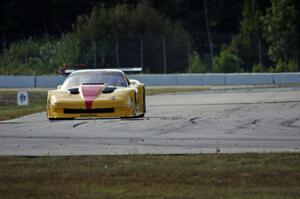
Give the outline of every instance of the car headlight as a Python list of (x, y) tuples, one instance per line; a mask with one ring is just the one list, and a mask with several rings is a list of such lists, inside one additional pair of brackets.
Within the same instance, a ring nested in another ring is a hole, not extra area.
[(56, 99), (53, 95), (50, 99), (50, 105), (53, 106), (54, 106), (57, 100)]

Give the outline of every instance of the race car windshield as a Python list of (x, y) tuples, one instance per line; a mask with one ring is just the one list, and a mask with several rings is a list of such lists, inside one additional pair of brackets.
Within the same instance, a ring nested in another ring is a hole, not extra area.
[(118, 75), (114, 74), (96, 73), (79, 73), (71, 76), (67, 79), (63, 86), (66, 88), (72, 88), (77, 87), (84, 84), (101, 84), (119, 87), (127, 87), (127, 83), (123, 75), (117, 74)]

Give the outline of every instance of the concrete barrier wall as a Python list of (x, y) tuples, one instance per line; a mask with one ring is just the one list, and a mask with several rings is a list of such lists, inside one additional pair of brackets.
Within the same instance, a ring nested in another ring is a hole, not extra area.
[(36, 87), (57, 87), (57, 86), (62, 84), (64, 81), (66, 77), (64, 76), (36, 76)]
[(175, 85), (224, 85), (224, 75), (222, 74), (178, 74), (177, 77), (177, 84)]
[(188, 85), (224, 85), (224, 74), (169, 74), (171, 75), (160, 74), (156, 75), (152, 74), (153, 75), (130, 75), (129, 78), (138, 80), (149, 86), (158, 86), (179, 85), (183, 85), (181, 86)]
[(273, 80), (273, 74), (252, 74), (242, 73), (240, 74), (228, 74), (224, 75), (225, 81), (224, 79), (225, 85), (232, 85), (241, 84), (245, 85), (262, 84), (273, 84), (272, 78)]
[(35, 76), (0, 76), (0, 88), (31, 88), (36, 87), (35, 80)]
[(243, 73), (237, 74), (236, 72), (231, 74), (182, 74), (160, 75), (132, 75), (128, 77), (138, 80), (145, 83), (145, 85), (153, 86), (160, 85), (220, 85), (246, 85), (269, 84), (279, 84), (296, 83), (300, 83), (300, 73)]
[(273, 83), (276, 84), (280, 84), (295, 83), (299, 83), (300, 81), (300, 73), (287, 73), (285, 74), (273, 74)]
[[(237, 85), (235, 84), (244, 85), (269, 84), (279, 84), (296, 83), (300, 83), (300, 73), (243, 73), (239, 74), (233, 73), (235, 74), (149, 74), (129, 75), (129, 79), (136, 79), (142, 82), (147, 86), (156, 86), (179, 85), (185, 86), (190, 85)], [(0, 88), (22, 88), (45, 87), (55, 87), (58, 85), (62, 84), (66, 77), (62, 76), (0, 76)]]
[(152, 74), (146, 74), (144, 75), (129, 75), (130, 80), (131, 79), (135, 79), (138, 80), (146, 85), (157, 86), (175, 85), (177, 85), (176, 80), (176, 74), (158, 74), (160, 75)]

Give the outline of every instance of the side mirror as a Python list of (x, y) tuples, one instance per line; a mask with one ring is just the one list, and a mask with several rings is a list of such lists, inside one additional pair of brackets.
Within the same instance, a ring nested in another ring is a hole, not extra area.
[(57, 88), (57, 90), (60, 90), (62, 86), (63, 85), (58, 85)]
[(134, 80), (129, 80), (131, 86), (132, 85), (136, 85), (137, 82)]

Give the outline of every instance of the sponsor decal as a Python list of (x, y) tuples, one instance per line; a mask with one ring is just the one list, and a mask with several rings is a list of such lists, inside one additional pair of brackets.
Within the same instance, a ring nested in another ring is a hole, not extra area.
[(28, 100), (29, 102), (28, 97), (28, 92), (23, 90), (22, 91), (18, 91), (17, 96), (17, 101), (19, 106), (27, 106), (28, 104)]

